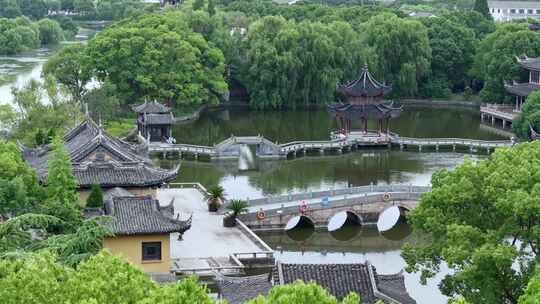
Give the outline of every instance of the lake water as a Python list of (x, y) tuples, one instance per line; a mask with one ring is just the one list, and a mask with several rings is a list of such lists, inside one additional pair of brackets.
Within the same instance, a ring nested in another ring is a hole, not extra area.
[[(361, 150), (341, 155), (306, 156), (284, 160), (257, 160), (248, 170), (237, 160), (207, 162), (188, 160), (156, 160), (166, 168), (181, 163), (181, 171), (177, 182), (199, 182), (206, 186), (219, 184), (224, 187), (229, 198), (246, 199), (272, 195), (342, 188), (373, 184), (399, 184), (428, 185), (434, 172), (443, 169), (451, 169), (460, 164), (467, 158), (478, 160), (488, 158), (486, 154), (479, 153), (443, 151), (401, 151), (397, 149), (380, 148)], [(401, 256), (401, 248), (405, 242), (419, 242), (423, 239), (411, 231), (410, 227), (403, 223), (389, 234), (380, 235), (374, 227), (367, 227), (357, 230), (353, 227), (334, 233), (299, 230), (292, 234), (283, 232), (261, 233), (261, 237), (273, 248), (277, 250), (277, 258), (284, 262), (303, 263), (345, 263), (370, 261), (381, 274), (396, 273), (404, 269), (405, 263)], [(178, 142), (206, 145), (213, 145), (227, 138), (232, 134), (240, 136), (261, 134), (273, 141), (281, 143), (297, 140), (315, 140), (328, 139), (330, 132), (338, 127), (326, 111), (250, 112), (239, 110), (225, 110), (206, 113), (195, 123), (175, 126), (174, 135)], [(401, 117), (391, 122), (391, 130), (403, 136), (418, 137), (449, 137), (483, 139), (505, 139), (481, 125), (478, 110), (467, 108), (416, 107), (406, 107)], [(447, 300), (440, 292), (437, 286), (442, 277), (450, 271), (443, 265), (440, 273), (425, 286), (420, 283), (419, 274), (405, 274), (406, 287), (411, 295), (420, 304), (445, 304)]]
[[(95, 34), (97, 30), (81, 28), (78, 34), (73, 41), (67, 41), (55, 46), (41, 48), (28, 51), (21, 54), (10, 56), (0, 56), (0, 75), (7, 78), (9, 81), (0, 85), (0, 104), (12, 102), (13, 98), (11, 92), (13, 87), (21, 88), (31, 80), (42, 80), (41, 75), (44, 64), (51, 55), (59, 48), (67, 44), (84, 42)], [(47, 102), (46, 98), (43, 102)]]
[[(432, 173), (442, 169), (450, 169), (462, 163), (466, 157), (476, 160), (487, 158), (483, 154), (425, 151), (421, 153), (391, 149), (367, 149), (341, 155), (308, 156), (285, 160), (257, 160), (246, 168), (237, 161), (223, 161), (201, 162), (186, 160), (155, 160), (165, 167), (171, 167), (181, 162), (181, 172), (176, 182), (199, 182), (206, 186), (219, 184), (225, 188), (228, 197), (245, 199), (280, 194), (343, 188), (371, 184), (387, 184), (394, 183), (420, 185), (429, 185)], [(301, 230), (294, 233), (268, 233), (260, 235), (271, 247), (276, 249), (278, 258), (286, 262), (316, 262), (329, 263), (370, 261), (380, 273), (395, 273), (401, 271), (405, 265), (400, 255), (402, 245), (406, 242), (423, 241), (405, 223), (389, 234), (381, 235), (373, 228), (365, 227), (361, 229), (350, 227), (336, 233), (316, 232)], [(206, 145), (213, 145), (233, 135), (263, 135), (275, 142), (282, 143), (297, 140), (327, 140), (331, 131), (337, 128), (336, 122), (324, 111), (252, 112), (241, 110), (222, 110), (206, 113), (195, 123), (175, 126), (174, 135), (178, 142)], [(499, 139), (503, 138), (481, 126), (478, 112), (468, 108), (406, 107), (402, 116), (391, 122), (391, 130), (403, 136), (418, 137), (452, 137), (482, 139)], [(12, 101), (11, 86), (21, 87), (31, 79), (40, 80), (43, 64), (55, 49), (43, 48), (19, 55), (0, 57), (0, 75), (7, 75), (12, 81), (0, 86), (0, 104)], [(440, 274), (426, 286), (420, 285), (418, 274), (405, 274), (408, 292), (420, 303), (442, 304), (447, 301), (440, 293), (436, 285), (449, 270), (443, 267)], [(93, 34), (93, 30), (82, 30), (77, 40), (83, 41)], [(369, 128), (376, 128), (373, 122)]]

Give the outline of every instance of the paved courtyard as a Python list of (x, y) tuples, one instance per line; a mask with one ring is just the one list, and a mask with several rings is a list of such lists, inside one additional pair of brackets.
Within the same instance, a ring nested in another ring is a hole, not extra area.
[[(207, 205), (202, 194), (197, 189), (160, 189), (158, 192), (158, 199), (161, 205), (167, 205), (174, 197), (174, 206), (175, 214), (179, 213), (181, 218), (188, 218), (190, 214), (193, 214), (192, 228), (184, 234), (182, 241), (178, 241), (178, 234), (171, 234), (171, 258), (176, 259), (182, 258), (192, 260), (193, 258), (226, 257), (234, 253), (257, 252), (262, 250), (237, 228), (227, 228), (223, 227), (222, 222), (223, 216), (215, 213), (208, 212)], [(197, 266), (203, 267), (205, 263)]]

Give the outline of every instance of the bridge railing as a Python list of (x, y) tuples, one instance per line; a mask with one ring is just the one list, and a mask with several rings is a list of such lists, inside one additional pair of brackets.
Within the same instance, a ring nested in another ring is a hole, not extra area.
[(419, 138), (399, 137), (395, 137), (397, 138), (392, 138), (391, 142), (395, 144), (402, 144), (425, 145), (460, 145), (488, 147), (501, 147), (508, 146), (512, 145), (512, 141), (508, 140), (495, 140), (491, 141), (471, 139), (449, 138)]
[(284, 203), (295, 201), (309, 200), (309, 199), (329, 197), (331, 199), (332, 197), (346, 195), (355, 195), (367, 193), (372, 193), (376, 192), (380, 193), (391, 192), (400, 192), (423, 193), (431, 190), (431, 188), (427, 186), (397, 185), (365, 185), (367, 186), (362, 186), (340, 189), (310, 192), (276, 196), (272, 197), (272, 196), (258, 199), (248, 200), (249, 206), (261, 206), (269, 204)]
[[(349, 197), (331, 201), (326, 205), (320, 202), (309, 203), (308, 213), (324, 209), (333, 209), (345, 207), (357, 206), (361, 207), (366, 205), (383, 202), (384, 200), (381, 193), (367, 194), (366, 192), (364, 196)], [(273, 205), (269, 206), (261, 206), (261, 208), (265, 213), (265, 217), (284, 216), (294, 214), (300, 214), (299, 207), (298, 205), (290, 206), (280, 206)], [(416, 201), (420, 199), (423, 192), (392, 192), (390, 195), (389, 205), (393, 202), (412, 200)], [(257, 212), (253, 211), (252, 212), (246, 213), (240, 216), (243, 221), (250, 222), (257, 220)]]

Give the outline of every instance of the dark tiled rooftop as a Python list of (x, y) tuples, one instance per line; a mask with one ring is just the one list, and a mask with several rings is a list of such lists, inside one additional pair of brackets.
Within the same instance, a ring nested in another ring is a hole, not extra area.
[(344, 85), (339, 86), (337, 90), (347, 96), (357, 96), (369, 97), (382, 96), (387, 94), (391, 92), (392, 88), (377, 81), (373, 77), (369, 71), (367, 65), (365, 65), (359, 78)]
[(390, 275), (377, 275), (375, 268), (368, 263), (364, 264), (359, 263), (355, 264), (288, 264), (278, 263), (272, 272), (272, 278), (270, 283), (267, 275), (239, 278), (221, 276), (218, 285), (222, 297), (233, 304), (246, 302), (260, 294), (267, 294), (272, 286), (293, 283), (298, 280), (309, 282), (313, 281), (324, 288), (338, 299), (342, 299), (352, 292), (359, 294), (363, 303), (373, 304), (380, 300), (393, 303), (416, 304), (415, 300), (408, 295), (402, 273)]
[(181, 220), (174, 217), (169, 206), (164, 207), (160, 207), (158, 201), (149, 196), (142, 196), (140, 197), (132, 196), (126, 197), (114, 197), (105, 203), (105, 215), (112, 217), (112, 220), (106, 222), (114, 234), (119, 235), (159, 234), (164, 234), (176, 232), (183, 233), (191, 227), (191, 217), (187, 220)]
[[(164, 183), (175, 179), (178, 173), (178, 168), (169, 171), (155, 167), (139, 148), (126, 142), (107, 135), (92, 119), (88, 118), (64, 136), (64, 145), (73, 165), (73, 172), (76, 180), (81, 188), (87, 188), (95, 183), (105, 187), (113, 187), (117, 186), (128, 187), (135, 187), (158, 186)], [(25, 149), (22, 154), (28, 163), (35, 168), (42, 182), (46, 182), (48, 170), (47, 165), (51, 150), (51, 146), (44, 146), (36, 149)], [(101, 160), (91, 159), (92, 155), (97, 153), (106, 154), (108, 158)]]
[(132, 108), (134, 112), (141, 113), (167, 113), (171, 111), (171, 109), (170, 108), (155, 101), (149, 102), (145, 101), (142, 105), (135, 106)]
[(527, 96), (536, 91), (540, 90), (540, 85), (536, 84), (526, 83), (520, 83), (522, 84), (506, 85), (505, 86), (506, 90), (510, 93), (514, 95), (523, 96), (523, 97)]

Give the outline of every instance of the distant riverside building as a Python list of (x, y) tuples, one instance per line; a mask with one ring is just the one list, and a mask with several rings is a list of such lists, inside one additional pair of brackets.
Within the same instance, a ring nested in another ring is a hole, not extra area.
[[(81, 201), (86, 201), (92, 185), (96, 184), (106, 191), (116, 187), (123, 187), (135, 195), (145, 195), (156, 196), (156, 189), (165, 183), (176, 179), (179, 169), (166, 170), (156, 167), (152, 163), (139, 148), (122, 140), (110, 136), (89, 117), (65, 135), (63, 139), (64, 146), (68, 153), (73, 167), (73, 174), (79, 187)], [(23, 157), (36, 171), (41, 182), (46, 184), (48, 173), (48, 160), (51, 156), (51, 145), (46, 145), (32, 149), (23, 147)]]
[(508, 21), (520, 19), (535, 18), (540, 18), (540, 1), (488, 1), (489, 10), (494, 20), (499, 21)]
[(139, 134), (150, 141), (155, 142), (170, 142), (172, 139), (172, 126), (174, 123), (174, 117), (170, 108), (155, 101), (149, 102), (145, 101), (143, 104), (133, 107), (133, 109), (138, 115), (137, 122), (137, 126)]
[(514, 83), (510, 85), (504, 85), (507, 92), (515, 96), (515, 111), (521, 111), (522, 107), (525, 102), (527, 97), (532, 93), (540, 90), (540, 58), (529, 58), (525, 57), (524, 59), (520, 58), (517, 58), (518, 63), (526, 70), (529, 72), (529, 78), (528, 82), (524, 83)]

